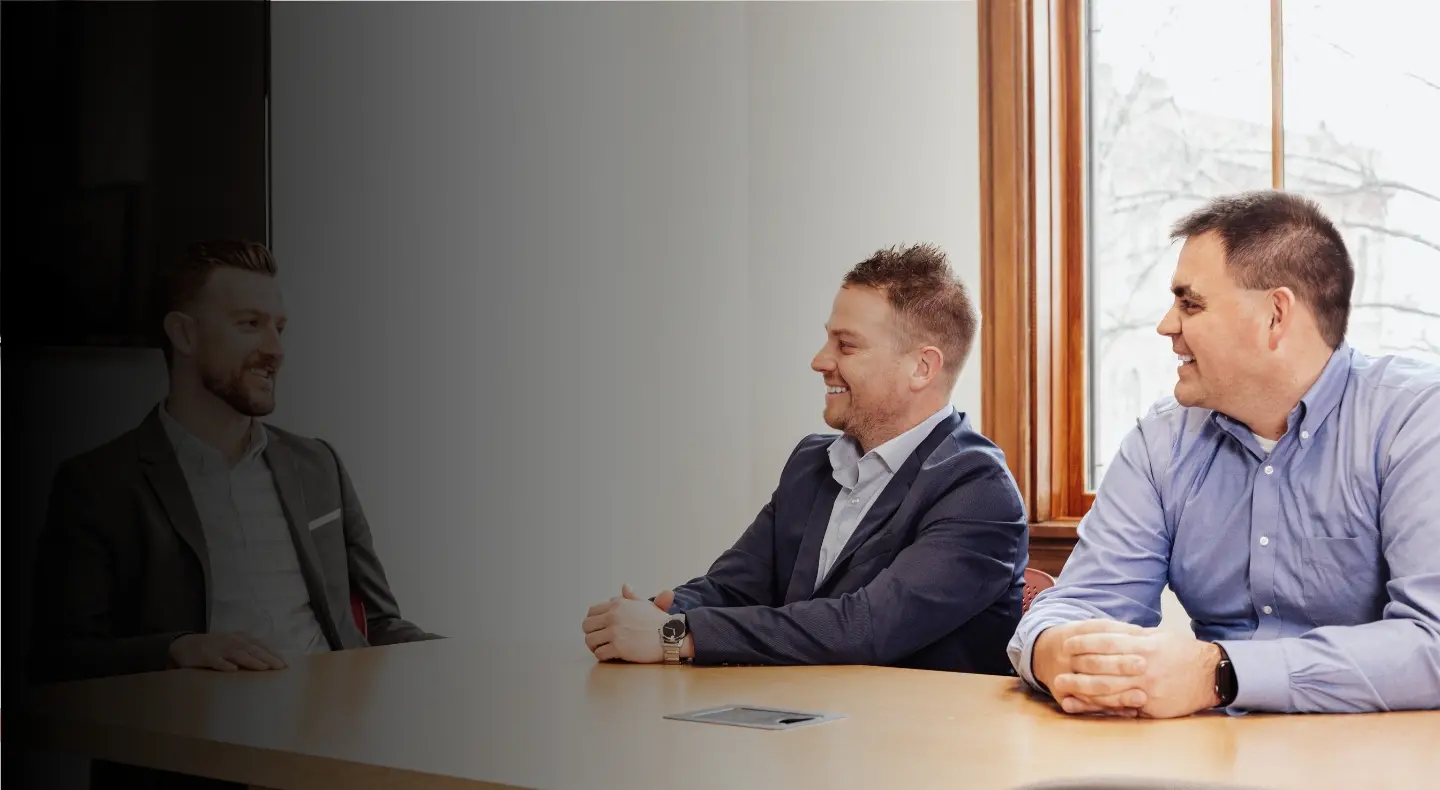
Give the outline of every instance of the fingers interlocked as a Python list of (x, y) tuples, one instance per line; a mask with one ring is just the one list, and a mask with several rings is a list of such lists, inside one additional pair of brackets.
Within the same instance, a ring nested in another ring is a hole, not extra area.
[(1061, 654), (1069, 663), (1070, 671), (1056, 676), (1052, 685), (1052, 691), (1066, 713), (1101, 713), (1129, 717), (1137, 717), (1148, 700), (1148, 656), (1153, 647), (1151, 638), (1138, 628), (1128, 633), (1082, 633), (1069, 637), (1062, 645)]

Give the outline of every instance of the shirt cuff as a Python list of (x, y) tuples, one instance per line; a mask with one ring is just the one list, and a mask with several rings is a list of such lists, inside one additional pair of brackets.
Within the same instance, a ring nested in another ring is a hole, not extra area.
[(1233, 714), (1248, 712), (1291, 712), (1290, 676), (1287, 658), (1282, 640), (1239, 640), (1217, 642), (1228, 656), (1235, 671), (1237, 687), (1236, 698), (1226, 711)]
[(1039, 638), (1046, 630), (1065, 623), (1065, 620), (1048, 618), (1044, 621), (1037, 622), (1032, 625), (1027, 624), (1022, 627), (1022, 632), (1017, 634), (1016, 639), (1020, 648), (1018, 657), (1014, 662), (1014, 667), (1018, 675), (1031, 687), (1047, 695), (1052, 693), (1035, 678), (1033, 671), (1033, 652)]

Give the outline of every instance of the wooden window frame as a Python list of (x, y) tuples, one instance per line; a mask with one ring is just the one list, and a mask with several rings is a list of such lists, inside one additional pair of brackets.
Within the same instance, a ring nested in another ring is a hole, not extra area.
[(1094, 498), (1085, 489), (1084, 457), (1086, 373), (1084, 347), (1084, 119), (1079, 0), (979, 0), (981, 241), (982, 281), (982, 427), (1004, 452), (1032, 520), (1030, 565), (1057, 575), (1077, 540), (1077, 525)]
[[(1031, 523), (1030, 566), (1058, 575), (1078, 539), (1077, 526), (1095, 500), (1087, 487), (1086, 398), (1090, 389), (1086, 331), (1086, 181), (1085, 0), (978, 0), (980, 157), (982, 357), (982, 429), (1001, 448), (1021, 491)], [(1271, 0), (1272, 132), (1274, 187), (1283, 187), (1281, 0)]]

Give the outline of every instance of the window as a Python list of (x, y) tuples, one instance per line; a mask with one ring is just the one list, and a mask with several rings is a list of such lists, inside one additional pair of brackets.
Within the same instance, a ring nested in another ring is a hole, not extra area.
[(1173, 388), (1175, 359), (1154, 328), (1170, 303), (1168, 285), (1180, 248), (1167, 237), (1172, 222), (1214, 195), (1274, 186), (1316, 198), (1340, 227), (1356, 265), (1349, 342), (1366, 353), (1399, 353), (1440, 362), (1440, 159), (1427, 150), (1434, 119), (1440, 116), (1440, 56), (1422, 37), (1440, 21), (1440, 4), (1333, 4), (1312, 0), (981, 0), (983, 302), (986, 322), (982, 351), (985, 429), (1005, 451), (1035, 520), (1036, 566), (1056, 571), (1119, 443), (1140, 415)]

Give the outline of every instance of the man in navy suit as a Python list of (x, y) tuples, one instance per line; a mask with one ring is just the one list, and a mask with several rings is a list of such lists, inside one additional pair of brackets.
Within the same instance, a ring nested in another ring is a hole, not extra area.
[(811, 362), (826, 384), (824, 419), (841, 434), (814, 434), (801, 440), (786, 463), (773, 496), (733, 547), (720, 556), (705, 575), (645, 601), (624, 587), (620, 596), (591, 607), (583, 624), (588, 647), (599, 660), (715, 664), (863, 664), (1011, 675), (1006, 648), (1022, 614), (1023, 573), (1028, 561), (1028, 526), (1021, 496), (999, 450), (950, 405), (952, 390), (971, 348), (979, 319), (968, 294), (935, 246), (881, 250), (848, 272), (834, 301), (824, 346)]

